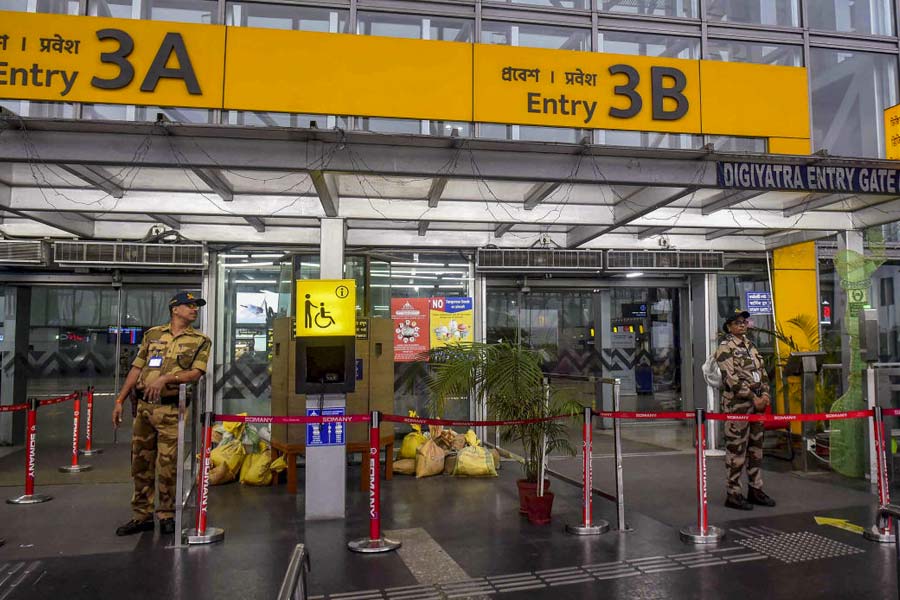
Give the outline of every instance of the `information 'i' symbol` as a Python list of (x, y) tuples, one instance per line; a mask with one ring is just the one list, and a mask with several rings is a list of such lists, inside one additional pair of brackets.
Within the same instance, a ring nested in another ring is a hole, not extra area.
[(336, 288), (335, 293), (338, 298), (343, 299), (349, 297), (349, 289), (346, 285), (341, 285)]

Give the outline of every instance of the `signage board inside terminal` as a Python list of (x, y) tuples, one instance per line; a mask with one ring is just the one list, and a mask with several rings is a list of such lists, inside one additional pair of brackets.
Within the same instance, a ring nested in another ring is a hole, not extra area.
[(230, 26), (0, 11), (0, 97), (9, 99), (139, 105), (533, 125), (578, 128), (746, 136), (794, 140), (809, 139), (808, 82), (805, 68), (483, 44)]
[(721, 188), (836, 193), (848, 193), (897, 194), (900, 189), (900, 170), (896, 169), (859, 167), (739, 162), (718, 162), (717, 167), (717, 186)]

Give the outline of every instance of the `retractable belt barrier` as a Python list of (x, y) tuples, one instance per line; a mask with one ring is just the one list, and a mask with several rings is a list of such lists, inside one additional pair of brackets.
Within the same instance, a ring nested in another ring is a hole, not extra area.
[(85, 435), (84, 449), (79, 452), (84, 456), (91, 456), (103, 453), (103, 449), (93, 448), (93, 418), (94, 414), (93, 405), (95, 388), (92, 386), (87, 389), (87, 409)]
[[(581, 524), (566, 527), (570, 533), (585, 535), (601, 533), (609, 528), (592, 521), (592, 420), (594, 416), (623, 420), (695, 420), (695, 430), (698, 512), (698, 523), (681, 529), (681, 540), (693, 543), (715, 543), (725, 536), (724, 530), (709, 524), (707, 508), (706, 421), (711, 420), (731, 422), (769, 422), (773, 423), (874, 418), (873, 432), (879, 458), (879, 503), (884, 506), (890, 503), (885, 455), (885, 428), (882, 420), (884, 416), (900, 416), (900, 409), (881, 409), (809, 414), (750, 414), (708, 413), (704, 410), (652, 412), (596, 411), (586, 406), (583, 416), (583, 494), (584, 504)], [(206, 543), (223, 539), (224, 531), (207, 526), (209, 499), (209, 478), (212, 426), (213, 422), (287, 424), (370, 423), (369, 482), (369, 506), (370, 524), (369, 537), (348, 543), (351, 551), (375, 554), (400, 548), (400, 543), (383, 538), (381, 531), (379, 445), (379, 427), (381, 421), (417, 425), (467, 426), (512, 426), (573, 418), (577, 415), (554, 415), (548, 417), (505, 421), (434, 419), (384, 414), (374, 411), (369, 415), (311, 416), (261, 416), (205, 413), (204, 420), (201, 479), (196, 529), (189, 531), (189, 544), (192, 536), (198, 540), (192, 543)], [(872, 534), (890, 535), (891, 523), (883, 521), (872, 527)], [(625, 523), (620, 516), (620, 529)]]
[(71, 400), (75, 400), (73, 427), (73, 465), (77, 467), (77, 458), (79, 401), (81, 392), (76, 391), (68, 395), (42, 400), (30, 398), (27, 404), (11, 405), (0, 407), (0, 412), (9, 412), (23, 410), (27, 410), (26, 427), (26, 445), (24, 494), (15, 498), (6, 499), (8, 504), (36, 504), (51, 500), (52, 496), (34, 493), (36, 468), (37, 422), (37, 407), (59, 404)]

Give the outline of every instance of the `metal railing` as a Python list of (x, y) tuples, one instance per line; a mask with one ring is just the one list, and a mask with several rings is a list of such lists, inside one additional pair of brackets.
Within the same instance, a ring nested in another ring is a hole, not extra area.
[(308, 596), (308, 574), (310, 570), (310, 558), (304, 544), (297, 544), (293, 552), (276, 600), (307, 600)]
[(895, 545), (895, 551), (897, 563), (896, 565), (897, 581), (897, 597), (900, 598), (900, 526), (900, 506), (892, 504), (888, 504), (879, 508), (878, 519), (883, 522), (891, 518), (895, 519), (893, 525)]

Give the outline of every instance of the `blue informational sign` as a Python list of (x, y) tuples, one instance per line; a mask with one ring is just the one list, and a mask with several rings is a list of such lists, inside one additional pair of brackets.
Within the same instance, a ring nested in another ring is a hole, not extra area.
[(746, 296), (745, 310), (752, 315), (766, 315), (772, 313), (772, 309), (771, 292), (747, 291)]
[(717, 167), (717, 187), (724, 188), (846, 193), (880, 193), (892, 195), (900, 193), (900, 170), (881, 168), (843, 167), (819, 165), (779, 164), (736, 162), (718, 162)]
[[(307, 446), (332, 446), (345, 444), (345, 437), (346, 423), (326, 423), (322, 424), (307, 424), (306, 443)], [(345, 408), (341, 407), (339, 408), (325, 408), (321, 410), (315, 409), (307, 409), (307, 416), (345, 416)]]

